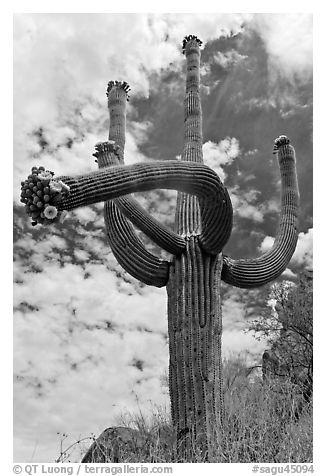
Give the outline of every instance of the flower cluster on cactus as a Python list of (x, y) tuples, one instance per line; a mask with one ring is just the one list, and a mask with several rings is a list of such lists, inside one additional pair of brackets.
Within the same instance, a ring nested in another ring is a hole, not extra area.
[(38, 224), (49, 224), (60, 221), (63, 216), (62, 212), (59, 212), (57, 206), (62, 199), (68, 197), (70, 192), (70, 187), (61, 180), (54, 179), (54, 172), (47, 170), (42, 166), (38, 167), (34, 166), (31, 171), (32, 173), (28, 176), (26, 180), (21, 182), (21, 196), (20, 201), (25, 204), (26, 214), (32, 218), (32, 226), (36, 226)]
[(191, 41), (197, 42), (196, 43), (200, 46), (202, 45), (202, 41), (195, 35), (187, 35), (189, 36), (185, 36), (183, 40), (182, 49), (183, 54), (185, 54), (186, 45)]
[(126, 81), (123, 81), (123, 82), (115, 80), (116, 81), (109, 81), (107, 88), (107, 96), (109, 96), (109, 94), (113, 87), (122, 89), (126, 92), (127, 100), (128, 102), (130, 97), (129, 95), (129, 91), (130, 93), (131, 89), (129, 85)]
[(116, 142), (112, 140), (109, 140), (105, 142), (100, 142), (96, 144), (95, 145), (95, 151), (92, 155), (97, 158), (102, 154), (107, 153), (113, 153), (118, 157), (116, 158), (120, 159), (120, 147)]
[(290, 141), (287, 136), (283, 135), (280, 135), (279, 137), (275, 139), (274, 143), (273, 154), (276, 154), (279, 149), (282, 145), (286, 145), (290, 144)]

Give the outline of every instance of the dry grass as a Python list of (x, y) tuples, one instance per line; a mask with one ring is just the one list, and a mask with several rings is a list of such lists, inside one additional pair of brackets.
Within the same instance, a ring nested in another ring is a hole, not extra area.
[(246, 385), (237, 386), (227, 395), (226, 402), (222, 455), (224, 462), (280, 462), (312, 462), (312, 408), (307, 406), (300, 411), (300, 406), (302, 402), (301, 396), (296, 394), (292, 385), (288, 382), (262, 384), (261, 380), (256, 380)]
[[(239, 362), (225, 365), (225, 418), (221, 445), (217, 444), (214, 461), (219, 462), (246, 463), (250, 462), (281, 463), (289, 462), (298, 463), (313, 463), (312, 404), (302, 405), (302, 398), (292, 384), (288, 381), (266, 383), (258, 376), (251, 378), (245, 375), (243, 363)], [(121, 417), (117, 425), (137, 430), (143, 442), (142, 446), (132, 449), (124, 444), (119, 447), (119, 462), (149, 462), (170, 463), (177, 462), (175, 437), (169, 415), (162, 410), (155, 410), (150, 418), (145, 418), (140, 411), (137, 415), (126, 414)], [(108, 462), (113, 460), (108, 450), (105, 458)], [(201, 455), (197, 453), (195, 462), (203, 462)], [(85, 448), (81, 448), (81, 453), (85, 455)]]

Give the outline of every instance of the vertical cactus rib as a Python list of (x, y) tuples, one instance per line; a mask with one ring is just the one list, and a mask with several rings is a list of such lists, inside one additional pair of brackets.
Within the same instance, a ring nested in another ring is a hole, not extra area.
[[(186, 57), (186, 88), (184, 104), (184, 145), (181, 157), (181, 161), (189, 161), (199, 163), (203, 163), (202, 147), (202, 112), (199, 92), (200, 80), (199, 70), (200, 66), (200, 49), (201, 41), (193, 35), (184, 38), (183, 45), (183, 52)], [(175, 224), (176, 231), (182, 236), (189, 236), (201, 234), (201, 224), (199, 206), (197, 198), (183, 193), (178, 193), (177, 202)]]
[(203, 260), (202, 253), (194, 238), (189, 240), (190, 261), (192, 269), (193, 280), (191, 284), (189, 279), (189, 294), (191, 297), (191, 303), (192, 307), (191, 314), (192, 329), (191, 330), (193, 347), (191, 354), (194, 382), (195, 408), (194, 421), (196, 432), (195, 434), (197, 445), (201, 448), (207, 449), (207, 437), (205, 429), (206, 420), (205, 394), (201, 353), (202, 349), (201, 330), (201, 307), (202, 295), (201, 280), (202, 264)]
[(278, 231), (272, 248), (261, 256), (254, 259), (243, 259), (235, 260), (227, 256), (223, 257), (222, 279), (227, 283), (240, 288), (251, 288), (261, 286), (275, 279), (284, 271), (290, 260), (296, 247), (298, 232), (298, 218), (299, 196), (298, 185), (296, 171), (296, 161), (294, 148), (289, 144), (289, 140), (283, 135), (276, 142), (275, 150), (277, 154), (281, 175), (282, 192), (281, 193), (281, 216)]
[(210, 308), (206, 327), (207, 337), (207, 365), (208, 371), (207, 375), (206, 392), (207, 414), (213, 422), (208, 421), (207, 426), (209, 433), (208, 435), (209, 445), (216, 443), (216, 437), (219, 433), (219, 429), (224, 406), (222, 391), (222, 385), (223, 381), (222, 374), (221, 340), (222, 330), (222, 314), (220, 293), (221, 287), (222, 253), (214, 257), (210, 257), (209, 274), (209, 304)]
[(212, 299), (210, 287), (211, 260), (213, 258), (209, 255), (205, 255), (204, 258), (204, 283), (203, 296), (205, 296), (205, 299), (203, 299), (205, 308), (205, 326), (202, 325), (202, 327), (204, 334), (206, 353), (204, 350), (203, 361), (203, 377), (207, 382), (209, 379), (209, 362), (210, 348), (209, 341), (207, 333), (211, 322), (211, 305)]
[[(185, 396), (186, 394), (186, 380), (185, 357), (183, 334), (184, 325), (185, 325), (186, 302), (185, 289), (183, 285), (183, 281), (186, 271), (186, 261), (185, 256), (183, 253), (178, 261), (177, 259), (176, 272), (176, 276), (177, 302), (176, 314), (172, 315), (172, 319), (177, 321), (176, 335), (177, 353), (177, 366), (176, 370), (177, 374), (177, 386), (172, 390), (176, 393), (179, 393), (178, 403), (179, 408), (178, 434), (182, 431), (188, 431), (187, 412), (187, 404)], [(176, 392), (176, 388), (180, 388), (180, 392)]]
[(171, 412), (173, 421), (180, 444), (179, 450), (180, 454), (185, 452), (185, 442), (183, 437), (187, 434), (188, 430), (187, 413), (186, 388), (186, 377), (184, 343), (184, 332), (186, 305), (185, 300), (185, 289), (183, 285), (184, 276), (186, 271), (185, 266), (185, 255), (183, 254), (174, 260), (174, 265), (170, 267), (170, 278), (167, 285), (168, 303), (168, 319), (169, 345), (172, 350), (169, 356), (169, 384), (171, 404)]
[[(176, 363), (177, 359), (177, 348), (178, 350), (176, 339), (169, 339), (169, 391), (171, 406), (171, 416), (174, 427), (176, 427), (180, 419), (179, 408), (178, 393), (174, 391), (178, 383)], [(176, 269), (171, 266), (170, 269), (170, 277), (166, 287), (167, 287), (167, 292), (169, 297), (167, 305), (167, 315), (169, 316), (176, 315), (178, 299), (177, 290), (174, 286), (170, 289), (169, 282), (173, 281), (173, 282), (177, 281), (176, 274)], [(168, 318), (168, 335), (175, 335), (176, 329), (176, 322)]]
[(215, 317), (216, 324), (213, 328), (213, 334), (214, 348), (212, 353), (212, 357), (215, 363), (214, 380), (216, 382), (214, 386), (215, 402), (216, 414), (218, 419), (215, 423), (214, 428), (219, 428), (223, 420), (224, 410), (223, 384), (222, 373), (222, 313), (221, 290), (221, 277), (223, 261), (222, 252), (216, 258), (214, 265), (215, 270), (211, 275), (211, 288), (212, 298), (211, 303), (212, 307), (211, 312)]
[(194, 243), (195, 248), (194, 252), (196, 257), (197, 267), (197, 276), (198, 284), (199, 302), (198, 307), (199, 319), (199, 323), (200, 327), (204, 327), (206, 324), (205, 306), (205, 302), (199, 297), (203, 295), (205, 287), (205, 282), (204, 263), (202, 257), (202, 250), (201, 250), (197, 240)]
[[(185, 261), (185, 273), (183, 277), (185, 289), (185, 317), (183, 325), (184, 354), (185, 364), (185, 382), (186, 386), (185, 391), (186, 391), (185, 396), (187, 411), (187, 425), (188, 431), (187, 440), (191, 437), (196, 437), (195, 417), (194, 417), (196, 409), (195, 392), (195, 381), (193, 357), (193, 341), (194, 337), (193, 332), (193, 321), (192, 321), (194, 309), (193, 310), (192, 293), (193, 269), (191, 257), (189, 254), (189, 244), (187, 247), (187, 258)], [(189, 440), (188, 445), (192, 443)]]

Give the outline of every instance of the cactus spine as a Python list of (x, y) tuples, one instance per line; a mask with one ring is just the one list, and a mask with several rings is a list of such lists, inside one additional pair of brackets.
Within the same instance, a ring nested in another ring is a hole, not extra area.
[[(169, 380), (172, 416), (177, 435), (180, 461), (196, 461), (196, 453), (200, 453), (200, 460), (214, 461), (214, 448), (221, 434), (220, 428), (223, 421), (223, 408), (221, 354), (222, 317), (220, 292), (221, 280), (234, 286), (246, 288), (258, 287), (275, 279), (286, 267), (295, 249), (298, 235), (297, 224), (299, 199), (294, 150), (284, 135), (275, 140), (274, 151), (277, 155), (281, 173), (282, 191), (281, 219), (275, 242), (270, 251), (255, 259), (235, 260), (223, 254), (223, 249), (229, 238), (232, 227), (232, 207), (228, 192), (215, 172), (203, 164), (202, 143), (202, 115), (199, 91), (200, 81), (200, 40), (191, 34), (183, 40), (183, 50), (187, 62), (184, 143), (181, 160), (158, 161), (132, 165), (124, 165), (126, 106), (129, 90), (127, 83), (110, 81), (107, 92), (110, 121), (109, 140), (95, 145), (99, 171), (73, 177), (66, 176), (55, 178), (43, 168), (32, 168), (32, 174), (22, 185), (22, 200), (29, 215), (40, 223), (51, 223), (51, 216), (55, 217), (63, 211), (105, 201), (104, 218), (109, 243), (116, 258), (126, 271), (144, 283), (158, 287), (166, 286), (168, 299), (169, 365)], [(178, 190), (174, 232), (161, 224), (142, 208), (130, 194), (159, 188)], [(135, 225), (161, 247), (174, 255), (170, 262), (161, 259), (149, 252), (133, 230)], [(46, 200), (43, 214), (41, 201), (39, 212), (32, 203), (34, 182), (48, 180), (53, 192)], [(63, 192), (57, 191), (63, 186)]]

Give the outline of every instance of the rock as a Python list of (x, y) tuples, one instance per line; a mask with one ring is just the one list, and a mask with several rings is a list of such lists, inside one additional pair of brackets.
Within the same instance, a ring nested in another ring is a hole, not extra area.
[(174, 438), (169, 427), (162, 427), (148, 433), (134, 429), (125, 427), (109, 427), (103, 431), (90, 447), (81, 462), (86, 463), (124, 462), (149, 462), (155, 459), (155, 453), (173, 454), (173, 444)]
[[(111, 427), (104, 430), (91, 446), (81, 461), (83, 463), (89, 463), (120, 462), (124, 455), (128, 454), (128, 457), (134, 455), (136, 458), (146, 445), (147, 441), (145, 437), (141, 435), (139, 431), (130, 428), (122, 427)], [(137, 462), (137, 457), (134, 461)]]

